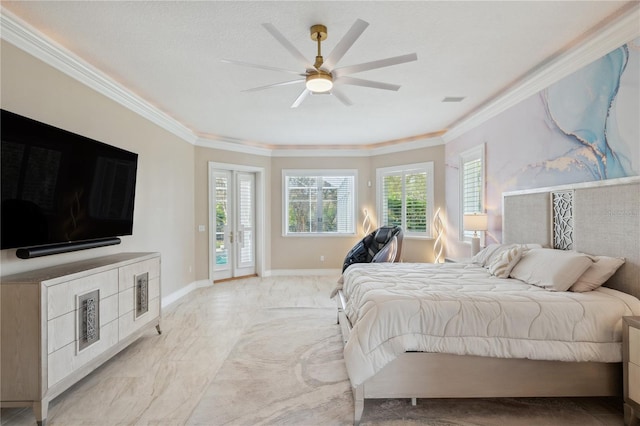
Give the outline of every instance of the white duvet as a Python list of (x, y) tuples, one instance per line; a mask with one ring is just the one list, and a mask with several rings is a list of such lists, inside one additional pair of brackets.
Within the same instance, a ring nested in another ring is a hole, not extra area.
[(464, 355), (543, 360), (621, 362), (622, 316), (640, 315), (640, 300), (624, 293), (603, 287), (587, 293), (553, 292), (513, 279), (501, 279), (490, 275), (486, 269), (472, 264), (456, 263), (433, 264), (389, 263), (353, 264), (346, 270), (336, 291), (341, 289), (346, 299), (345, 312), (353, 327), (343, 352), (352, 385), (357, 386), (372, 376), (400, 354), (407, 351), (435, 352)]

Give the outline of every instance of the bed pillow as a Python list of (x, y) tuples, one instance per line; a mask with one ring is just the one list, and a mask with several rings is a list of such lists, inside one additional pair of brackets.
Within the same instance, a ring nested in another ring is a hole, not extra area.
[(573, 251), (569, 251), (541, 248), (543, 249), (532, 249), (526, 252), (512, 270), (510, 276), (530, 284), (535, 285), (553, 291), (567, 291), (591, 265), (593, 263), (589, 256), (585, 254)]
[(499, 278), (508, 278), (512, 270), (521, 258), (523, 253), (523, 248), (519, 245), (514, 245), (514, 246), (501, 251), (501, 253), (493, 257), (491, 263), (488, 268), (491, 274)]
[(591, 256), (592, 264), (578, 279), (570, 288), (570, 291), (577, 292), (586, 292), (591, 291), (599, 287), (607, 281), (625, 262), (624, 258), (601, 256)]

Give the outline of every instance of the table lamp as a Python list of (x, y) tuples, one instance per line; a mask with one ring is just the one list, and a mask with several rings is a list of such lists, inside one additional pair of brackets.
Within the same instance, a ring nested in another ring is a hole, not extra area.
[(463, 221), (463, 229), (469, 231), (475, 231), (471, 239), (471, 255), (474, 256), (479, 252), (480, 248), (480, 239), (478, 235), (478, 231), (486, 231), (488, 228), (488, 221), (487, 214), (481, 213), (474, 213), (470, 214), (464, 214)]

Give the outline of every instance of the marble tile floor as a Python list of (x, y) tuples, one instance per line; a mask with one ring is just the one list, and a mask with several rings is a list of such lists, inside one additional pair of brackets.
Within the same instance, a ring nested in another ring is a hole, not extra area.
[[(48, 425), (241, 425), (264, 424), (314, 425), (346, 425), (352, 422), (353, 406), (349, 384), (341, 355), (342, 345), (338, 327), (335, 323), (335, 302), (328, 298), (337, 277), (294, 276), (290, 277), (250, 278), (222, 283), (196, 290), (165, 309), (162, 322), (163, 334), (149, 333), (50, 403)], [(462, 400), (419, 400), (415, 408), (406, 400), (378, 400), (366, 402), (362, 424), (399, 425), (550, 425), (623, 425), (620, 400), (608, 398), (503, 398)], [(0, 415), (1, 425), (36, 425), (31, 409), (2, 409)]]

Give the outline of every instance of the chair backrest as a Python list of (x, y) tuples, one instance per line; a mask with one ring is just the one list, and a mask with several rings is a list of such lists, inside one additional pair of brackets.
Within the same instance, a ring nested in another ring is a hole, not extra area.
[(371, 261), (371, 263), (390, 262), (392, 263), (396, 261), (397, 257), (398, 247), (399, 245), (397, 236), (393, 236), (376, 254)]
[(349, 252), (345, 258), (343, 265), (343, 271), (349, 266), (354, 263), (387, 262), (395, 262), (400, 260), (403, 232), (401, 226), (383, 226), (370, 233), (357, 243)]

